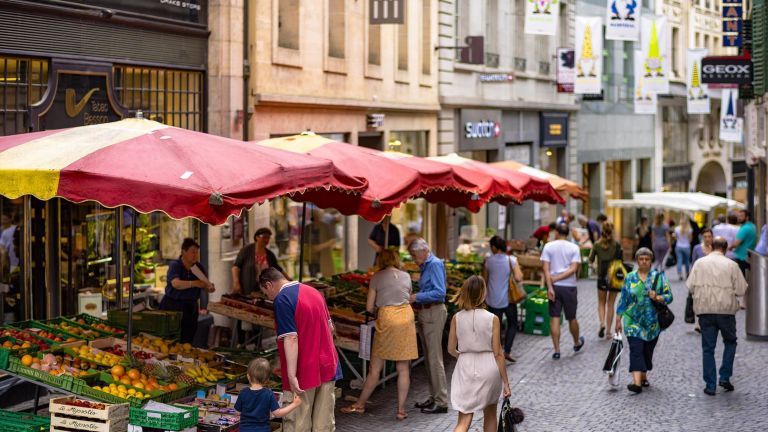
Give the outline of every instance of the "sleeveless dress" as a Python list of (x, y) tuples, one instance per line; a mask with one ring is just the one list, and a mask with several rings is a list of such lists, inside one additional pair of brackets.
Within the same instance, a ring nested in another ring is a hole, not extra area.
[(456, 315), (456, 328), (459, 356), (451, 379), (451, 403), (453, 408), (462, 413), (472, 413), (483, 410), (486, 406), (498, 404), (502, 389), (502, 379), (492, 351), (493, 321), (495, 317), (492, 313), (482, 309), (459, 311)]

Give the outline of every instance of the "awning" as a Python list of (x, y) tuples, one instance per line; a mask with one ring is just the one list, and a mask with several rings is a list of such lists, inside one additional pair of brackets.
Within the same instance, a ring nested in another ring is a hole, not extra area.
[(573, 197), (585, 201), (588, 197), (588, 193), (575, 182), (547, 172), (510, 160), (503, 161), (490, 164), (492, 165), (507, 169), (518, 171), (536, 178), (548, 181), (558, 192), (564, 195), (569, 195)]
[(662, 209), (680, 211), (692, 211), (709, 212), (718, 207), (731, 208), (745, 208), (744, 204), (737, 201), (703, 193), (699, 192), (655, 192), (653, 193), (635, 193), (633, 199), (624, 199), (608, 200), (607, 206), (615, 208), (631, 208)]

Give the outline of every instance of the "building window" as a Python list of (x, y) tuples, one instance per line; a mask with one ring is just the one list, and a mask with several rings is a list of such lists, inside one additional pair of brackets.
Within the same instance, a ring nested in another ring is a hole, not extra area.
[(662, 111), (663, 139), (663, 160), (665, 164), (671, 164), (684, 163), (688, 162), (688, 120), (685, 106), (663, 106)]
[(29, 126), (28, 115), (28, 107), (41, 100), (48, 86), (49, 61), (40, 59), (9, 57), (0, 57), (0, 107), (0, 136), (11, 135), (26, 132)]
[(421, 60), (422, 64), (422, 74), (427, 75), (431, 75), (431, 68), (433, 52), (431, 22), (432, 0), (422, 0), (422, 56)]
[(403, 71), (408, 71), (408, 20), (406, 15), (406, 20), (404, 24), (398, 26), (397, 35), (398, 39), (397, 44), (397, 69)]
[(368, 25), (368, 63), (374, 65), (381, 65), (381, 25)]
[(680, 60), (680, 49), (679, 45), (680, 41), (679, 28), (673, 26), (672, 31), (672, 63), (673, 75), (676, 77), (681, 77), (682, 75), (680, 72), (681, 69), (679, 64)]
[(713, 46), (711, 51), (710, 54), (718, 54), (721, 48), (720, 39), (718, 36), (714, 36), (713, 39)]
[(300, 6), (300, 0), (278, 0), (278, 47), (299, 50), (299, 36), (300, 28), (299, 24)]
[(705, 34), (704, 37), (703, 48), (710, 49), (710, 36)]
[[(514, 56), (517, 63), (517, 58), (522, 59), (526, 59), (526, 39), (528, 39), (524, 33), (525, 23), (526, 0), (515, 0), (515, 32), (518, 36), (516, 43), (514, 46)], [(524, 67), (521, 71), (525, 71)]]
[(499, 32), (498, 25), (498, 0), (486, 0), (485, 17), (485, 64), (490, 67), (499, 67), (499, 58), (498, 35)]
[(345, 56), (345, 0), (329, 0), (328, 9), (329, 16), (328, 25), (328, 56), (331, 57), (343, 59)]
[[(569, 39), (568, 30), (567, 32), (568, 27), (564, 25), (559, 25), (557, 28), (559, 43), (558, 47), (566, 47), (572, 45), (572, 43)], [(560, 16), (559, 18), (561, 23), (567, 22), (567, 16), (568, 6), (566, 2), (561, 2), (559, 10)], [(518, 13), (524, 13), (524, 8), (523, 11)]]
[(175, 70), (167, 69), (119, 65), (114, 67), (115, 89), (121, 104), (131, 110), (142, 110), (145, 117), (168, 125), (198, 131), (202, 131), (204, 127), (203, 112), (203, 72)]

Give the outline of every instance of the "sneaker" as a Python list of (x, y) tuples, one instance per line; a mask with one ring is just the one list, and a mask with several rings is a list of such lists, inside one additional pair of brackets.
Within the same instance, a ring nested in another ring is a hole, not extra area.
[(720, 383), (719, 381), (719, 386), (724, 388), (726, 391), (730, 392), (735, 390), (735, 387), (728, 381), (721, 381)]
[(561, 354), (559, 352), (555, 352), (554, 354), (553, 352), (552, 359), (555, 360), (559, 360), (561, 358)]
[(506, 360), (507, 361), (511, 363), (516, 363), (516, 359), (512, 357), (510, 353), (505, 353), (504, 356)]
[(627, 385), (627, 389), (632, 392), (636, 394), (642, 393), (642, 387), (634, 384), (635, 383), (631, 383)]
[(712, 389), (706, 388), (702, 391), (706, 394), (710, 396), (715, 396), (716, 394), (716, 393), (715, 389)]
[(579, 339), (580, 344), (578, 346), (574, 346), (573, 348), (574, 352), (579, 352), (583, 347), (585, 343), (585, 340), (583, 336), (580, 336)]

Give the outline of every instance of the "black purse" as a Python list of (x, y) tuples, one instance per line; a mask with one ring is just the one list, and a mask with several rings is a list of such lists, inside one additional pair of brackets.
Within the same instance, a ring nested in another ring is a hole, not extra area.
[[(666, 304), (663, 304), (653, 300), (649, 299), (653, 305), (657, 313), (657, 317), (659, 325), (661, 330), (665, 330), (672, 325), (675, 318), (673, 313)], [(662, 273), (658, 273), (655, 277), (652, 285), (652, 289), (657, 292), (657, 296), (659, 291), (656, 290), (656, 286), (659, 279)]]
[(524, 419), (524, 414), (521, 409), (512, 407), (508, 398), (504, 398), (500, 412), (497, 430), (499, 432), (514, 432), (517, 430), (515, 425), (521, 423)]
[(684, 318), (685, 322), (690, 324), (695, 322), (695, 313), (693, 309), (693, 299), (692, 294), (689, 293), (686, 300), (685, 316)]

